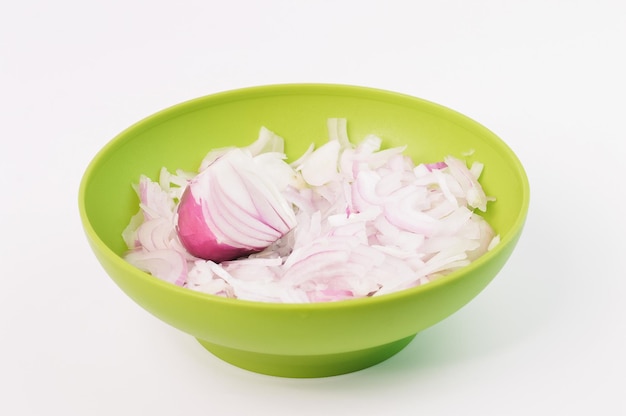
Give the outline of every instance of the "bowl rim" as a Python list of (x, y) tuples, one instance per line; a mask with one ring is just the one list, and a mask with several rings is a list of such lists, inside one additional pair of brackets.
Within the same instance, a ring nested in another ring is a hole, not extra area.
[[(83, 226), (83, 230), (90, 243), (95, 245), (118, 267), (137, 278), (180, 295), (230, 306), (260, 308), (267, 310), (296, 310), (300, 311), (325, 310), (372, 306), (414, 296), (420, 293), (435, 290), (440, 286), (450, 284), (463, 278), (465, 274), (481, 267), (511, 244), (515, 244), (520, 235), (526, 220), (530, 204), (530, 186), (527, 174), (519, 158), (501, 138), (484, 126), (473, 119), (453, 109), (425, 99), (390, 90), (350, 84), (328, 83), (279, 83), (244, 87), (216, 92), (183, 101), (155, 112), (143, 118), (121, 131), (106, 143), (93, 157), (85, 169), (79, 185), (78, 194), (79, 215)], [(369, 99), (375, 98), (382, 101), (409, 104), (419, 102), (424, 104), (424, 110), (441, 117), (443, 113), (451, 117), (446, 119), (458, 125), (457, 120), (461, 120), (465, 129), (469, 124), (472, 129), (481, 131), (481, 135), (490, 136), (490, 144), (497, 147), (512, 164), (511, 166), (520, 179), (522, 187), (521, 205), (518, 214), (509, 231), (494, 248), (460, 269), (426, 284), (377, 296), (342, 300), (329, 302), (289, 303), (268, 302), (228, 298), (185, 288), (157, 278), (133, 266), (115, 252), (98, 236), (87, 215), (85, 203), (86, 188), (94, 171), (117, 147), (122, 146), (129, 135), (149, 128), (190, 111), (194, 111), (198, 105), (211, 102), (218, 104), (256, 97), (264, 97), (280, 95), (322, 94), (347, 96), (365, 96)]]

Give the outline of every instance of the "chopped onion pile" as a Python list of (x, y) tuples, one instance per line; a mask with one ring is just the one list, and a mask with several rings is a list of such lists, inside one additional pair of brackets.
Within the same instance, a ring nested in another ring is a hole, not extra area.
[(129, 250), (125, 257), (130, 263), (160, 279), (194, 290), (226, 297), (257, 301), (293, 303), (334, 301), (380, 295), (424, 284), (465, 266), (492, 248), (500, 240), (490, 226), (476, 211), (485, 212), (489, 200), (478, 181), (483, 165), (475, 162), (468, 168), (465, 162), (451, 156), (432, 163), (415, 164), (404, 152), (405, 146), (381, 150), (381, 138), (370, 134), (355, 146), (348, 138), (345, 119), (328, 119), (329, 140), (317, 149), (312, 145), (298, 160), (287, 164), (282, 138), (262, 127), (258, 139), (249, 146), (216, 149), (205, 155), (198, 173), (179, 171), (172, 173), (162, 167), (158, 183), (142, 175), (136, 188), (140, 201), (140, 209), (122, 234)]

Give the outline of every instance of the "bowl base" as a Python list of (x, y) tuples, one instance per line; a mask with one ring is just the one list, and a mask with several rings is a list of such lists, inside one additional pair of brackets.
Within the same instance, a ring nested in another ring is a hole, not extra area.
[(280, 377), (299, 378), (314, 378), (334, 376), (364, 369), (384, 361), (396, 354), (409, 344), (416, 335), (412, 335), (403, 339), (383, 345), (361, 350), (334, 354), (298, 356), (290, 355), (276, 355), (253, 352), (229, 348), (198, 339), (199, 343), (212, 354), (224, 361), (243, 369), (262, 374)]

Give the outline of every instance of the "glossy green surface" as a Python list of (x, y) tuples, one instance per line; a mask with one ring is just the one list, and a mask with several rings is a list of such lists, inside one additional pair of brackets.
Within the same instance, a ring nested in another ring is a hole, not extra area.
[[(320, 377), (355, 371), (380, 362), (403, 348), (415, 334), (452, 314), (476, 296), (495, 276), (511, 254), (521, 233), (529, 204), (529, 183), (519, 160), (503, 141), (481, 125), (447, 108), (419, 99), (400, 94), (367, 88), (336, 85), (297, 84), (256, 87), (220, 93), (182, 103), (142, 120), (113, 139), (95, 157), (85, 172), (79, 191), (79, 208), (86, 235), (93, 251), (108, 274), (128, 296), (159, 319), (197, 338), (205, 348), (224, 360), (252, 371), (286, 377)], [(479, 160), (486, 165), (481, 181), (487, 193), (496, 197), (498, 202), (490, 203), (486, 217), (501, 236), (501, 243), (492, 251), (462, 270), (423, 286), (379, 297), (338, 302), (300, 305), (261, 303), (227, 299), (195, 292), (161, 281), (129, 265), (121, 257), (125, 248), (120, 234), (138, 208), (138, 200), (131, 186), (143, 174), (156, 178), (160, 168), (195, 170), (208, 149), (229, 145), (246, 145), (255, 140), (262, 125), (286, 138), (286, 151), (292, 159), (298, 157), (312, 141), (321, 144), (327, 140), (326, 120), (331, 117), (347, 117), (349, 137), (355, 142), (372, 132), (383, 138), (385, 146), (408, 145), (407, 153), (417, 161), (437, 161), (449, 153), (458, 157), (473, 149), (473, 155), (466, 160)]]

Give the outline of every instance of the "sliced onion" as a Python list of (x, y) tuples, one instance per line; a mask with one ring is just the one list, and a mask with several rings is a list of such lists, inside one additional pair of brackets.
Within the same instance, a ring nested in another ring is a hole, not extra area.
[(230, 149), (210, 164), (190, 182), (179, 203), (177, 229), (180, 240), (189, 252), (195, 256), (217, 262), (229, 260), (262, 250), (291, 230), (296, 224), (295, 215), (290, 205), (272, 182), (264, 178), (264, 173), (257, 166), (269, 166), (266, 164), (256, 165), (251, 154), (239, 149)]
[(185, 284), (188, 272), (186, 260), (182, 254), (174, 250), (163, 249), (159, 249), (151, 251), (141, 249), (128, 252), (125, 259), (138, 268), (147, 272), (161, 279), (180, 286)]
[(140, 199), (140, 210), (122, 233), (128, 248), (127, 261), (164, 280), (195, 290), (226, 297), (269, 302), (325, 302), (380, 295), (428, 283), (467, 265), (497, 245), (499, 238), (486, 220), (474, 211), (485, 211), (491, 198), (486, 195), (478, 180), (484, 166), (475, 161), (469, 169), (463, 160), (448, 155), (443, 160), (415, 165), (404, 153), (404, 146), (381, 150), (382, 139), (374, 135), (365, 136), (355, 147), (348, 138), (346, 119), (328, 119), (328, 142), (316, 148), (313, 144), (294, 162), (286, 163), (283, 138), (263, 127), (254, 143), (242, 148), (227, 147), (210, 151), (203, 160), (198, 173), (161, 171), (158, 183), (142, 175), (136, 189)]

